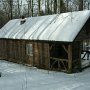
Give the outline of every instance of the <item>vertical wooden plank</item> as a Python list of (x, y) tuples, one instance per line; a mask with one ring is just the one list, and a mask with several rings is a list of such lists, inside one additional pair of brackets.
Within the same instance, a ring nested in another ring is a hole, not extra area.
[(35, 63), (34, 59), (35, 61), (34, 56), (34, 42), (32, 40), (32, 49), (33, 55), (31, 57), (32, 61), (31, 59), (32, 63), (32, 66), (34, 66), (34, 61)]
[(2, 57), (2, 40), (0, 40), (0, 60)]
[(3, 39), (2, 42), (2, 49), (1, 56), (3, 59)]
[(68, 46), (68, 73), (72, 73), (72, 45), (70, 43)]
[(37, 62), (36, 58), (36, 54), (37, 50), (36, 45), (37, 47), (36, 42), (33, 42), (33, 53), (34, 61), (34, 65), (35, 67), (37, 63), (36, 60)]
[(14, 56), (14, 45), (13, 40), (11, 40), (12, 42), (12, 57), (11, 57), (13, 60)]
[(79, 46), (78, 50), (79, 48), (79, 71), (81, 72), (82, 71), (81, 66), (81, 62), (82, 64), (81, 59), (82, 48), (83, 50), (81, 43), (82, 45), (82, 42), (78, 42)]
[(1, 39), (0, 41), (0, 59), (1, 57), (1, 45), (2, 47)]
[(45, 46), (46, 48), (46, 43), (43, 43), (42, 46), (42, 60), (43, 68), (45, 68), (46, 64), (45, 66), (45, 62), (47, 59), (46, 60), (47, 55), (46, 52), (47, 54), (46, 50)]
[(22, 63), (25, 63), (25, 47), (26, 49), (25, 45), (25, 41), (23, 40), (21, 40), (22, 44)]
[(22, 53), (21, 57), (22, 57), (20, 61), (18, 62), (23, 63), (24, 63), (24, 46), (23, 48), (24, 44), (24, 41), (23, 40), (19, 40), (21, 41), (21, 52), (22, 50), (21, 54)]
[(7, 40), (5, 40), (5, 44), (4, 42), (5, 46), (4, 55), (5, 55), (5, 59), (7, 59)]
[(40, 61), (41, 63), (40, 58), (41, 60), (40, 55), (40, 47), (41, 49), (40, 44), (41, 43), (37, 42), (38, 52), (38, 66), (40, 67), (41, 64)]
[(48, 46), (47, 50), (48, 48), (48, 69), (50, 69), (50, 50), (49, 43), (47, 44)]
[(12, 55), (13, 51), (13, 50), (12, 46), (13, 48), (12, 43), (12, 39), (10, 42), (10, 58), (13, 58), (13, 53)]
[(2, 40), (0, 40), (0, 58), (1, 60), (1, 55), (2, 47), (1, 49), (2, 45)]
[(39, 42), (38, 41), (39, 45), (39, 65), (41, 69), (41, 43)]
[(35, 66), (35, 49), (34, 51), (35, 47), (35, 42), (33, 42), (33, 66)]
[(24, 48), (23, 46), (24, 50), (24, 63), (26, 63), (26, 41), (24, 41)]
[(48, 69), (49, 71), (50, 67), (50, 57), (49, 44), (47, 42), (45, 45), (45, 56), (46, 54), (45, 59), (45, 63), (46, 69)]
[(6, 51), (5, 49), (6, 55), (6, 59), (9, 60), (9, 52), (10, 54), (9, 47), (9, 41), (5, 40), (6, 44), (5, 42)]
[(39, 49), (38, 42), (36, 42), (35, 53), (36, 62), (36, 66), (39, 66)]

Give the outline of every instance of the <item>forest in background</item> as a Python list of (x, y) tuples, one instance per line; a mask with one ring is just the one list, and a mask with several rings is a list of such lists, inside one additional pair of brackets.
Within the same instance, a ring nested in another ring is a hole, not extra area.
[(0, 28), (6, 23), (10, 20), (13, 19), (17, 19), (21, 17), (23, 14), (26, 17), (31, 17), (38, 16), (49, 15), (54, 14), (67, 12), (78, 11), (80, 10), (81, 12), (81, 10), (90, 9), (90, 0), (24, 0), (26, 2), (24, 3), (23, 4), (23, 0), (4, 0), (0, 0)]

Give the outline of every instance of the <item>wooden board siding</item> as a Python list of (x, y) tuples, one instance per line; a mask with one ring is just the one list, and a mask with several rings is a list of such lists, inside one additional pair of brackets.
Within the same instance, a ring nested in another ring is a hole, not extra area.
[(33, 57), (34, 61), (34, 65), (35, 65), (41, 68), (48, 68), (48, 64), (47, 66), (49, 56), (48, 51), (49, 53), (49, 48), (48, 43), (34, 42), (33, 44), (34, 46), (34, 50), (33, 48), (34, 52), (34, 59)]
[(72, 73), (72, 61), (73, 63), (72, 59), (73, 61), (72, 56), (72, 52), (73, 54), (72, 49), (72, 44), (69, 44), (68, 47), (68, 72), (71, 73)]
[(20, 63), (22, 61), (18, 61), (19, 59), (24, 60), (23, 56), (26, 55), (21, 53), (24, 51), (22, 51), (24, 47), (22, 48), (23, 45), (22, 44), (20, 41), (10, 40), (2, 40), (4, 39), (0, 40), (0, 56), (3, 60), (4, 59), (16, 62)]
[[(50, 69), (50, 57), (49, 42), (36, 41), (22, 40), (13, 40), (5, 39), (1, 39), (0, 42), (0, 59), (3, 59), (18, 63), (21, 63), (27, 65), (35, 66), (39, 68)], [(77, 67), (75, 66), (79, 67), (80, 61), (80, 44), (79, 42), (67, 43), (68, 44), (64, 43), (63, 44), (61, 43), (56, 42), (60, 45), (61, 45), (65, 53), (67, 52), (68, 57), (67, 57), (67, 61), (63, 61), (63, 64), (60, 61), (61, 66), (64, 67), (65, 66), (62, 66), (64, 63), (66, 65), (65, 70), (69, 70), (67, 71), (72, 72), (73, 68)], [(27, 50), (26, 47), (27, 44), (32, 44), (33, 55), (28, 55), (26, 51)], [(65, 55), (61, 52), (63, 51), (58, 52), (62, 55), (62, 53), (64, 57)], [(57, 47), (57, 46), (58, 45), (54, 46)], [(65, 60), (66, 58), (66, 57), (64, 58)], [(78, 63), (78, 64), (76, 63), (77, 61)], [(64, 46), (65, 44), (65, 48)]]
[(72, 45), (72, 53), (73, 51), (72, 56), (73, 61), (74, 60), (79, 59), (79, 52), (80, 46), (79, 42), (74, 42)]
[(1, 58), (3, 55), (3, 51), (2, 50), (3, 44), (3, 40), (0, 40), (0, 59), (3, 59)]
[[(13, 62), (26, 64), (29, 65), (36, 66), (42, 68), (48, 68), (48, 64), (49, 52), (49, 47), (48, 43), (37, 42), (31, 41), (19, 40), (15, 40), (1, 39), (0, 42), (0, 59), (5, 59)], [(33, 46), (33, 56), (27, 55), (26, 50), (26, 45), (28, 44), (32, 44)]]
[(72, 61), (73, 59), (72, 64), (73, 68), (72, 66), (74, 72), (79, 71), (81, 71), (81, 50), (82, 52), (81, 42), (74, 42), (72, 45)]

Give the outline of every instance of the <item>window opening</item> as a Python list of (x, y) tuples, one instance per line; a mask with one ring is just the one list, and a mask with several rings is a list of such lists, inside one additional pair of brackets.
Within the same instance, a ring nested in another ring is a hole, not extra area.
[(27, 55), (33, 56), (33, 48), (32, 44), (27, 44), (26, 47), (26, 51)]

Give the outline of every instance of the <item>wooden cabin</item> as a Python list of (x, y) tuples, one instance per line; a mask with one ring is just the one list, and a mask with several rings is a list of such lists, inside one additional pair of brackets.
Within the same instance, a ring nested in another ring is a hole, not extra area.
[[(24, 20), (20, 19), (15, 19), (8, 22), (0, 31), (0, 59), (2, 59), (18, 63), (21, 63), (25, 65), (33, 66), (49, 70), (55, 70), (62, 71), (70, 73), (78, 71), (81, 71), (81, 54), (83, 50), (82, 46), (82, 42), (85, 40), (90, 40), (90, 11), (88, 10), (84, 11), (82, 11), (65, 13), (52, 15), (43, 16), (35, 17), (31, 17)], [(21, 21), (25, 21), (22, 23), (21, 25)]]

